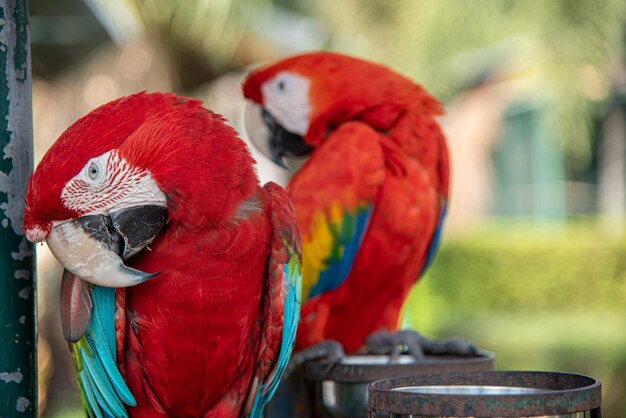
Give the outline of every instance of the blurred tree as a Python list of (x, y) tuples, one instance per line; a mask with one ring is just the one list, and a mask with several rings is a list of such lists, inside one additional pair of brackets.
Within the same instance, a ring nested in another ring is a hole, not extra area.
[(608, 95), (608, 81), (605, 75), (610, 60), (622, 56), (626, 3), (620, 0), (595, 1), (575, 0), (541, 1), (483, 0), (468, 2), (449, 0), (398, 1), (393, 0), (321, 0), (308, 3), (310, 12), (322, 17), (333, 35), (332, 47), (383, 62), (414, 78), (445, 101), (475, 79), (499, 68), (507, 68), (510, 77), (521, 74), (533, 76), (536, 99), (548, 102), (546, 117), (557, 122), (570, 166), (578, 167), (588, 165), (591, 147), (589, 131), (595, 108), (594, 102), (602, 100)]
[(204, 0), (126, 0), (143, 24), (146, 31), (158, 34), (169, 47), (175, 63), (179, 64), (177, 69), (183, 86), (187, 91), (196, 86), (228, 71), (236, 70), (251, 64), (269, 60), (291, 52), (303, 49), (320, 48), (324, 38), (323, 32), (313, 19), (301, 13), (299, 3), (282, 0), (222, 0), (218, 1)]

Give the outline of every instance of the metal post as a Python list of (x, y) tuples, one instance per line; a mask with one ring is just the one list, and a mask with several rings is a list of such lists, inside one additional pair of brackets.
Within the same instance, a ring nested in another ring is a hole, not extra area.
[(0, 0), (0, 67), (4, 69), (4, 78), (0, 83), (0, 388), (0, 418), (37, 417), (36, 302), (36, 283), (33, 246), (24, 237), (21, 226), (28, 178), (33, 166), (33, 146), (30, 53), (27, 0)]

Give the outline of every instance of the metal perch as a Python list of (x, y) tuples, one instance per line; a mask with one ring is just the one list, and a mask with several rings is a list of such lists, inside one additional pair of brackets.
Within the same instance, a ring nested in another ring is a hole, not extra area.
[(0, 5), (0, 61), (4, 69), (4, 79), (0, 85), (0, 108), (3, 115), (0, 119), (0, 142), (3, 153), (0, 163), (0, 287), (0, 415), (4, 418), (37, 417), (37, 366), (36, 343), (36, 286), (34, 252), (33, 245), (26, 240), (21, 227), (28, 177), (33, 167), (33, 140), (30, 53), (27, 0), (1, 0)]

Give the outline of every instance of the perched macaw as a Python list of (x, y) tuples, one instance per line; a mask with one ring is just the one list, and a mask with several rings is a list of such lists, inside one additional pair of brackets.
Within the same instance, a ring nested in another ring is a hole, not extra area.
[(285, 192), (272, 182), (260, 188), (247, 147), (221, 117), (202, 107), (198, 100), (159, 93), (138, 93), (101, 106), (69, 127), (47, 152), (30, 179), (24, 225), (28, 239), (36, 243), (45, 240), (65, 269), (62, 285), (61, 308), (64, 335), (71, 343), (84, 410), (91, 417), (258, 417), (273, 394), (288, 361), (294, 341), (300, 306), (300, 241), (293, 210)]
[(284, 165), (283, 156), (311, 155), (288, 184), (287, 191), (291, 197), (302, 236), (303, 258), (303, 305), (295, 350), (301, 350), (327, 340), (339, 341), (348, 354), (362, 349), (367, 337), (381, 330), (394, 331), (398, 329), (402, 306), (409, 291), (431, 260), (437, 247), (448, 198), (449, 175), (448, 156), (444, 136), (435, 118), (443, 113), (440, 104), (421, 87), (409, 79), (383, 66), (336, 53), (315, 52), (289, 58), (253, 71), (243, 85), (244, 96), (251, 102), (247, 112), (246, 128), (253, 141), (277, 164)]

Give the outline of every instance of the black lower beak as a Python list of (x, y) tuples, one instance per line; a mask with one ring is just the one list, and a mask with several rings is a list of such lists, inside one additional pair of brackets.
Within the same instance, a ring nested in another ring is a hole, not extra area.
[(293, 133), (288, 131), (279, 124), (267, 110), (263, 107), (262, 114), (263, 120), (269, 131), (269, 138), (268, 138), (270, 154), (270, 159), (277, 164), (284, 168), (288, 168), (283, 160), (283, 157), (299, 157), (307, 155), (313, 150), (304, 140), (302, 136)]

